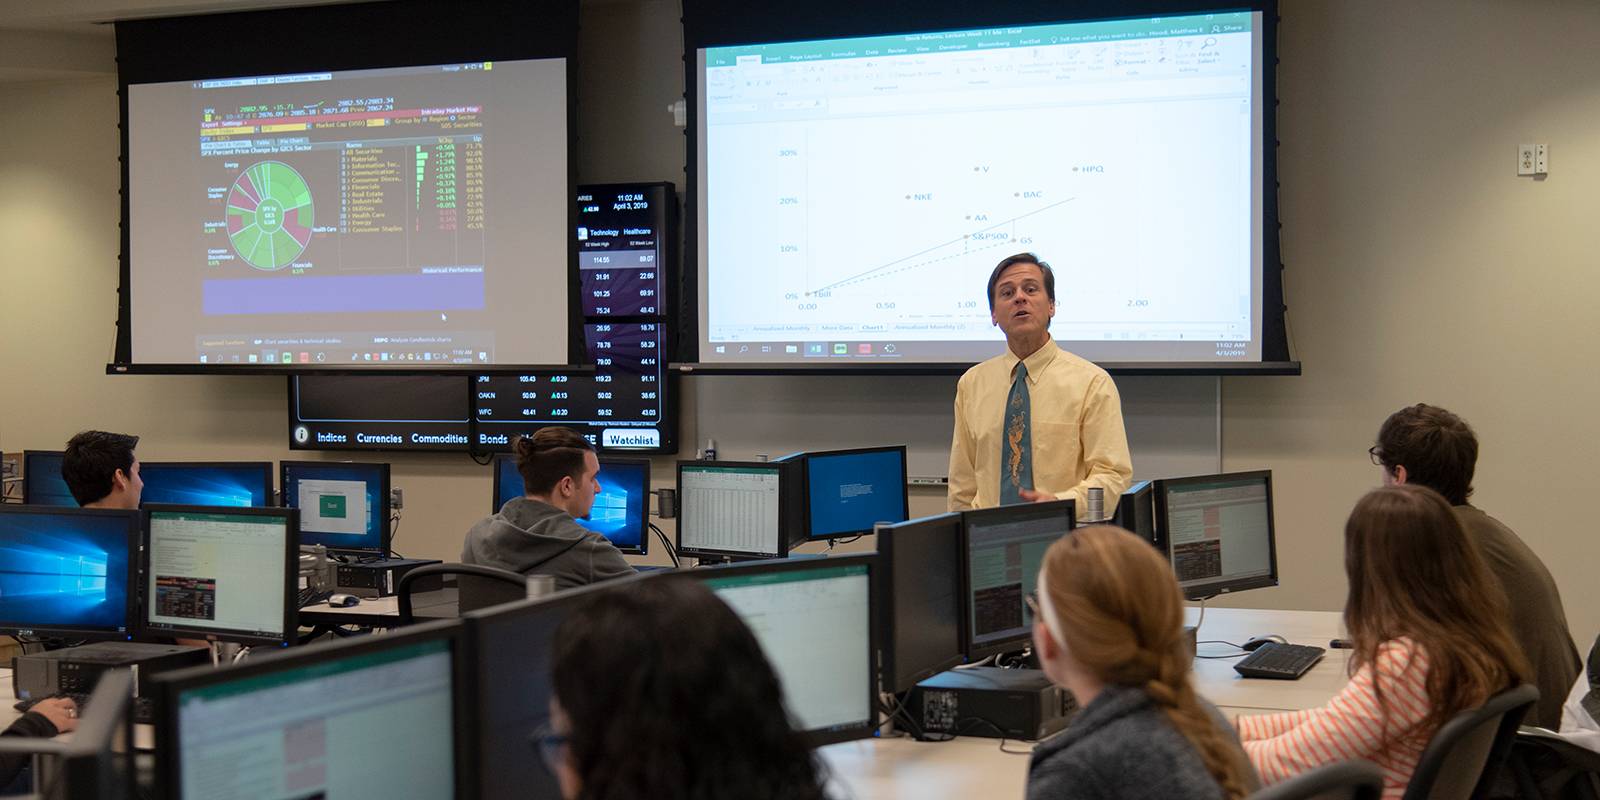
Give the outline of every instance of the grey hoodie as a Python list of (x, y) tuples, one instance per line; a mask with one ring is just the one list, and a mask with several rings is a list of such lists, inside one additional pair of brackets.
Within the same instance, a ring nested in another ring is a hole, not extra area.
[(462, 563), (495, 567), (528, 575), (541, 574), (554, 576), (558, 591), (613, 578), (634, 574), (635, 570), (625, 561), (621, 553), (605, 538), (580, 526), (567, 512), (543, 502), (520, 497), (508, 501), (499, 512), (478, 522), (467, 534), (461, 558)]

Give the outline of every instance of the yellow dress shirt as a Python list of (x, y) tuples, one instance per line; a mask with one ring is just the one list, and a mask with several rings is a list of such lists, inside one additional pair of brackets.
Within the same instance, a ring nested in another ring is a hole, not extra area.
[[(1086, 510), (1087, 489), (1097, 486), (1104, 490), (1105, 511), (1109, 516), (1133, 475), (1118, 391), (1110, 376), (1100, 367), (1059, 347), (1052, 338), (1025, 359), (1031, 409), (1032, 472), (1035, 489), (1076, 501), (1076, 513), (1081, 520)], [(959, 380), (955, 400), (955, 421), (948, 477), (948, 506), (951, 511), (998, 506), (1004, 408), (1019, 359), (1010, 350), (970, 368)]]

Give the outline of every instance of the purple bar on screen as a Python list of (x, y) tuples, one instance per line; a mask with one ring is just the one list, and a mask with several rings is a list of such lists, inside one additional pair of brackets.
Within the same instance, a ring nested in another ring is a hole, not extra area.
[(281, 279), (258, 278), (248, 279), (206, 280), (203, 286), (203, 311), (207, 315), (473, 310), (485, 307), (483, 272), (476, 273), (357, 276), (322, 276)]

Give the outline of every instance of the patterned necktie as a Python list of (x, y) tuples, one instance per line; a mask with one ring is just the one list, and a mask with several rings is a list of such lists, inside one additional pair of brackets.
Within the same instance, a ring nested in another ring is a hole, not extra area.
[(1027, 369), (1025, 363), (1019, 362), (1016, 367), (1013, 381), (1006, 403), (1001, 458), (1000, 505), (1008, 505), (1023, 502), (1019, 490), (1033, 488), (1031, 457), (1031, 435), (1030, 402), (1027, 381)]

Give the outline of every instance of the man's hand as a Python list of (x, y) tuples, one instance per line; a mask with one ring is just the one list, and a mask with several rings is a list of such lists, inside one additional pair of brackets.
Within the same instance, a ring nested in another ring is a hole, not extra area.
[(1049, 493), (1031, 489), (1019, 489), (1019, 496), (1023, 501), (1035, 503), (1051, 502), (1059, 499), (1054, 495)]
[(36, 703), (30, 710), (39, 713), (48, 719), (56, 728), (58, 732), (63, 733), (74, 730), (78, 723), (78, 710), (75, 701), (69, 698), (49, 698)]

